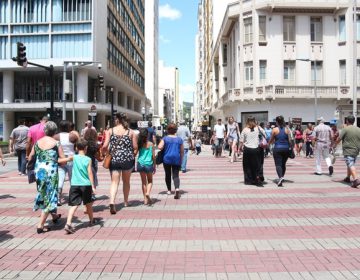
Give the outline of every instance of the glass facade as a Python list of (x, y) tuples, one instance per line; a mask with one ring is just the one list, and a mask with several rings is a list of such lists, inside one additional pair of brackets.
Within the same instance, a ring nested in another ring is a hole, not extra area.
[(20, 41), (26, 45), (28, 59), (38, 59), (59, 58), (63, 57), (72, 58), (91, 59), (93, 54), (92, 41), (92, 0), (28, 0), (30, 1), (16, 0), (8, 1), (0, 0), (0, 59), (9, 59), (16, 56), (16, 43)]

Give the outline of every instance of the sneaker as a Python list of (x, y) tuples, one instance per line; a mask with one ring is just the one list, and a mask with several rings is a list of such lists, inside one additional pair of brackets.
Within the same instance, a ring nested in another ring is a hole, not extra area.
[(66, 224), (64, 229), (68, 234), (72, 234), (75, 233), (75, 228), (70, 225)]
[(92, 221), (89, 222), (90, 226), (93, 226), (99, 224), (101, 220), (100, 218), (93, 218)]
[(17, 172), (19, 173), (17, 174), (21, 176), (23, 174), (21, 172)]
[(318, 176), (322, 175), (322, 173), (314, 172), (314, 175), (320, 175)]
[(352, 184), (351, 187), (353, 188), (357, 188), (360, 184), (360, 180), (359, 179), (355, 179)]
[(279, 187), (283, 187), (282, 182), (283, 184), (284, 178), (282, 177), (280, 178), (279, 179), (277, 185)]
[(351, 183), (351, 181), (350, 177), (345, 177), (343, 180), (343, 182), (347, 183)]
[(167, 191), (167, 195), (171, 195), (171, 191)]
[(177, 190), (176, 189), (174, 199), (180, 199), (180, 192), (181, 191)]
[(333, 166), (330, 166), (329, 169), (329, 175), (331, 176), (333, 174), (334, 170)]

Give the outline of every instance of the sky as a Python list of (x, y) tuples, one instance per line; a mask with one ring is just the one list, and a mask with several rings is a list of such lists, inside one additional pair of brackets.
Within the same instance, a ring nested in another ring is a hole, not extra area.
[(195, 38), (197, 31), (197, 18), (198, 0), (159, 0), (159, 59), (164, 61), (165, 65), (169, 67), (178, 67), (179, 71), (179, 76), (180, 100), (182, 101), (193, 102), (193, 94), (195, 90)]

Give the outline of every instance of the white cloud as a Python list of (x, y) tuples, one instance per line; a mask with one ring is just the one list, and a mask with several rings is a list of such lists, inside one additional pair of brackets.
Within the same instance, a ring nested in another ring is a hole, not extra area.
[(160, 42), (165, 43), (163, 44), (167, 44), (171, 42), (171, 41), (162, 35), (160, 35), (159, 38)]
[(180, 84), (179, 87), (180, 95), (180, 99), (182, 103), (182, 101), (189, 102), (193, 102), (193, 95), (195, 91), (195, 85), (189, 84)]
[(159, 17), (162, 18), (173, 20), (179, 19), (182, 15), (180, 11), (171, 7), (169, 4), (166, 4), (159, 7)]

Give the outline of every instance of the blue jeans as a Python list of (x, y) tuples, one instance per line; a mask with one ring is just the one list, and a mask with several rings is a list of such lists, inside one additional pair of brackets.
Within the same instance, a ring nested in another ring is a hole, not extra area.
[(16, 152), (18, 159), (18, 171), (22, 173), (22, 174), (26, 174), (26, 150), (17, 150)]
[(66, 173), (68, 173), (69, 179), (69, 181), (71, 181), (72, 171), (72, 167), (73, 167), (72, 163), (67, 163), (66, 165), (62, 166), (59, 165), (58, 168), (58, 182), (59, 194), (62, 191), (65, 180)]
[(181, 169), (182, 171), (186, 171), (187, 170), (186, 168), (187, 164), (187, 160), (188, 154), (189, 149), (187, 148), (188, 149), (184, 149), (184, 155), (182, 160)]

